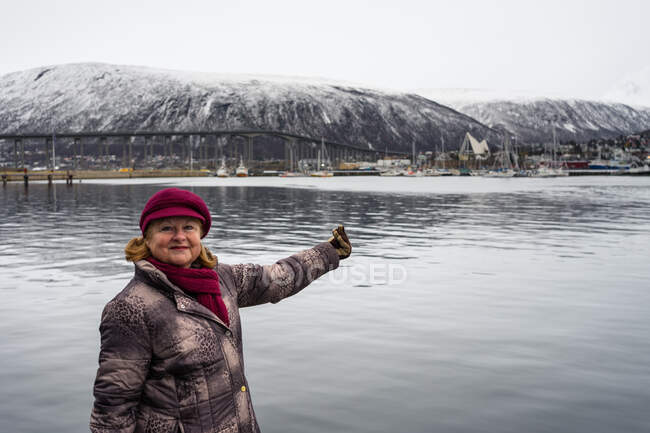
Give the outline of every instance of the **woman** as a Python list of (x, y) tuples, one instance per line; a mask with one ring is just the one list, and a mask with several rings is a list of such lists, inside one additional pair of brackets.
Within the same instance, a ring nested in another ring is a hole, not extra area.
[(342, 225), (335, 229), (330, 240), (268, 266), (221, 264), (201, 242), (211, 227), (211, 216), (203, 200), (193, 192), (171, 188), (157, 192), (149, 199), (140, 217), (142, 236), (131, 240), (125, 249), (127, 260), (135, 262), (135, 277), (104, 309), (100, 326), (101, 342), (98, 371), (94, 389), (95, 402), (91, 416), (90, 429), (94, 433), (117, 432), (259, 432), (244, 374), (239, 308), (269, 302), (275, 303), (300, 291), (316, 278), (337, 267), (340, 259), (350, 256), (351, 247)]

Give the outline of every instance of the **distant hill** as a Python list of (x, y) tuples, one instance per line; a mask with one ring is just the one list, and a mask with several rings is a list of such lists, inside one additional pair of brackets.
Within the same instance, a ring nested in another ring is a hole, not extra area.
[(331, 82), (279, 77), (234, 76), (159, 70), (142, 67), (87, 63), (43, 67), (0, 76), (0, 133), (63, 131), (128, 131), (256, 129), (276, 130), (383, 150), (388, 149), (410, 152), (414, 142), (418, 150), (433, 150), (444, 136), (447, 148), (458, 147), (467, 130), (480, 139), (486, 138), (491, 144), (501, 142), (497, 133), (471, 117), (415, 94), (394, 93)]
[(493, 128), (504, 128), (516, 135), (519, 142), (536, 143), (551, 141), (553, 125), (555, 125), (558, 139), (564, 141), (574, 140), (585, 141), (596, 138), (608, 138), (650, 128), (650, 110), (642, 107), (634, 107), (620, 103), (571, 99), (537, 97), (519, 93), (503, 95), (493, 92), (474, 90), (438, 90), (432, 89), (418, 91), (423, 95), (450, 106)]

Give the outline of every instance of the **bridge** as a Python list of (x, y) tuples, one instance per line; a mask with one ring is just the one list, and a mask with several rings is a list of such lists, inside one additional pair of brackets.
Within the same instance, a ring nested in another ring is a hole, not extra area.
[(155, 157), (161, 157), (191, 169), (194, 163), (199, 167), (216, 167), (221, 158), (241, 158), (248, 166), (254, 157), (254, 137), (265, 136), (277, 137), (284, 140), (284, 153), (285, 169), (297, 172), (299, 160), (316, 159), (322, 145), (332, 163), (363, 161), (375, 161), (382, 155), (404, 155), (404, 152), (381, 151), (364, 146), (354, 145), (280, 131), (244, 129), (240, 130), (145, 131), (89, 132), (68, 132), (0, 134), (0, 140), (13, 141), (14, 147), (14, 168), (25, 167), (25, 143), (40, 142), (44, 151), (47, 167), (52, 170), (55, 166), (57, 145), (72, 143), (73, 161), (73, 169), (87, 168), (83, 145), (93, 144), (95, 151), (91, 153), (105, 164), (109, 159), (109, 145), (122, 144), (122, 167), (133, 167), (135, 163), (134, 150), (141, 155), (140, 165), (150, 165)]

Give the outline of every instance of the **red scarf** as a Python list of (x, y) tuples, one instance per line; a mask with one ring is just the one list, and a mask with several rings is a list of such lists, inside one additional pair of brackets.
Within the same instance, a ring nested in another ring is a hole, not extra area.
[(198, 302), (214, 313), (229, 327), (228, 311), (220, 294), (218, 274), (212, 269), (208, 268), (183, 268), (161, 262), (151, 257), (145, 259), (153, 264), (156, 268), (163, 272), (172, 283), (196, 298)]

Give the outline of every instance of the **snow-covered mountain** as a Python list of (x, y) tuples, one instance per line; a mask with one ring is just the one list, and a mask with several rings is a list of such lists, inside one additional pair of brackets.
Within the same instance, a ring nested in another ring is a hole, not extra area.
[(520, 142), (535, 143), (547, 142), (551, 140), (554, 125), (559, 140), (572, 140), (583, 141), (596, 138), (607, 138), (641, 131), (650, 128), (650, 109), (634, 107), (621, 103), (562, 98), (558, 96), (552, 97), (540, 97), (521, 92), (504, 95), (498, 92), (473, 89), (461, 89), (457, 90), (445, 89), (418, 90), (419, 94), (449, 106), (493, 128), (504, 128), (515, 134)]
[(166, 131), (258, 129), (279, 131), (375, 148), (410, 151), (413, 143), (420, 150), (430, 150), (440, 143), (441, 133), (448, 148), (458, 147), (466, 130), (480, 139), (486, 138), (490, 143), (500, 143), (499, 134), (472, 118), (415, 94), (388, 92), (323, 81), (276, 77), (236, 76), (159, 70), (141, 67), (87, 63), (45, 67), (12, 73), (0, 77), (0, 133), (63, 131)]
[(604, 99), (609, 100), (622, 102), (633, 106), (644, 107), (650, 109), (650, 64), (645, 67), (630, 71), (626, 76), (604, 95)]

